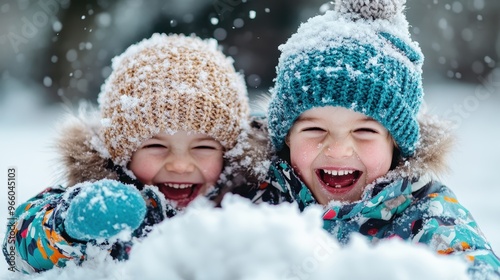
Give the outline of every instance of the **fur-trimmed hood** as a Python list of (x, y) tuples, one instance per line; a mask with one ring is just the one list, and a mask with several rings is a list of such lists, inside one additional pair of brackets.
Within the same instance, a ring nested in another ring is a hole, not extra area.
[[(82, 182), (106, 179), (113, 179), (118, 180), (120, 176), (115, 168), (114, 168), (99, 132), (101, 127), (99, 110), (88, 106), (82, 106), (79, 114), (69, 113), (58, 129), (59, 133), (56, 142), (56, 148), (59, 154), (59, 161), (61, 165), (58, 181), (62, 184), (70, 187)], [(267, 138), (267, 127), (264, 121), (257, 119), (252, 119), (249, 124), (240, 135), (236, 146), (225, 153), (225, 167), (220, 177), (221, 185), (233, 186), (237, 184), (242, 184), (243, 180), (253, 182), (258, 182), (264, 178), (270, 163), (269, 159), (270, 148)], [(128, 170), (124, 170), (130, 175)]]
[(436, 116), (423, 113), (419, 117), (420, 139), (415, 152), (413, 156), (403, 159), (388, 176), (394, 175), (400, 177), (407, 177), (414, 178), (426, 175), (434, 176), (438, 177), (449, 170), (446, 158), (451, 151), (455, 141), (450, 128), (451, 126), (448, 122), (441, 120)]

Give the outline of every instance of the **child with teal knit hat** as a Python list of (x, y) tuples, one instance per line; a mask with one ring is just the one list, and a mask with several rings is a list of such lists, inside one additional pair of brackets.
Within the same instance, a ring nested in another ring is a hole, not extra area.
[(324, 227), (342, 243), (346, 243), (352, 233), (360, 233), (373, 241), (395, 237), (412, 242), (425, 244), (440, 254), (462, 255), (470, 264), (469, 272), (473, 278), (500, 277), (500, 261), (467, 209), (460, 205), (450, 189), (433, 178), (447, 168), (444, 159), (452, 141), (446, 124), (420, 111), (423, 98), (422, 75), (423, 56), (417, 43), (411, 39), (404, 13), (405, 0), (337, 0), (334, 9), (308, 20), (282, 45), (275, 82), (268, 110), (269, 135), (276, 154), (266, 180), (249, 195), (254, 201), (276, 204), (287, 201), (297, 203), (301, 210), (313, 204), (324, 205)]

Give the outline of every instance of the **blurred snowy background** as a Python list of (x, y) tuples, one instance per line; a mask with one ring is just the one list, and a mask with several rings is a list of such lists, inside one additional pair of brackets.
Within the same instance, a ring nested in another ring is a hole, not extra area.
[[(100, 86), (109, 74), (111, 58), (122, 52), (131, 44), (148, 37), (154, 32), (196, 34), (204, 38), (215, 37), (224, 48), (225, 53), (234, 57), (236, 68), (244, 73), (252, 97), (268, 90), (272, 83), (279, 54), (277, 46), (285, 41), (297, 28), (300, 23), (319, 13), (325, 2), (320, 0), (165, 0), (120, 1), (102, 0), (77, 1), (63, 0), (0, 0), (0, 187), (0, 220), (3, 226), (7, 220), (7, 167), (17, 167), (17, 204), (23, 202), (44, 188), (55, 183), (58, 166), (52, 145), (57, 124), (67, 109), (74, 109), (82, 98), (95, 103)], [(451, 173), (441, 179), (455, 191), (460, 202), (470, 210), (498, 254), (500, 250), (500, 183), (497, 174), (500, 163), (500, 149), (498, 142), (500, 135), (500, 68), (497, 64), (500, 56), (500, 0), (434, 0), (422, 1), (408, 0), (407, 13), (413, 38), (419, 42), (426, 58), (424, 68), (424, 85), (428, 110), (451, 120), (456, 128), (457, 146), (450, 157)], [(0, 279), (7, 273), (6, 262), (0, 261)], [(2, 239), (6, 228), (2, 226), (0, 232)]]

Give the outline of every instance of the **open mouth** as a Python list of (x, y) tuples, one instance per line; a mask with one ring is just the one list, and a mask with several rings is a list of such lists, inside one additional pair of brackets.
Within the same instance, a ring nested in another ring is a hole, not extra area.
[(332, 188), (341, 190), (342, 189), (349, 188), (355, 185), (358, 180), (362, 174), (362, 172), (358, 170), (335, 170), (317, 169), (316, 173), (319, 179), (322, 183), (324, 185)]
[(165, 198), (169, 200), (176, 201), (178, 206), (184, 207), (198, 195), (199, 191), (203, 185), (201, 184), (179, 183), (164, 183), (157, 185), (160, 191), (164, 194)]

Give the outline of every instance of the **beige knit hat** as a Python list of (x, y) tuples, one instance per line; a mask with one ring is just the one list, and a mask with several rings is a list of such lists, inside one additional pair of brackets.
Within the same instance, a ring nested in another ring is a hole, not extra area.
[(217, 140), (227, 149), (233, 148), (239, 135), (249, 116), (248, 99), (245, 83), (242, 75), (236, 72), (233, 66), (233, 60), (222, 53), (214, 39), (203, 40), (194, 36), (153, 34), (153, 36), (129, 47), (125, 52), (112, 60), (112, 73), (102, 87), (98, 99), (101, 112), (102, 136), (110, 157), (115, 164), (125, 166), (130, 160), (133, 152), (137, 150), (141, 143), (159, 133), (174, 133), (180, 130), (206, 134)]

